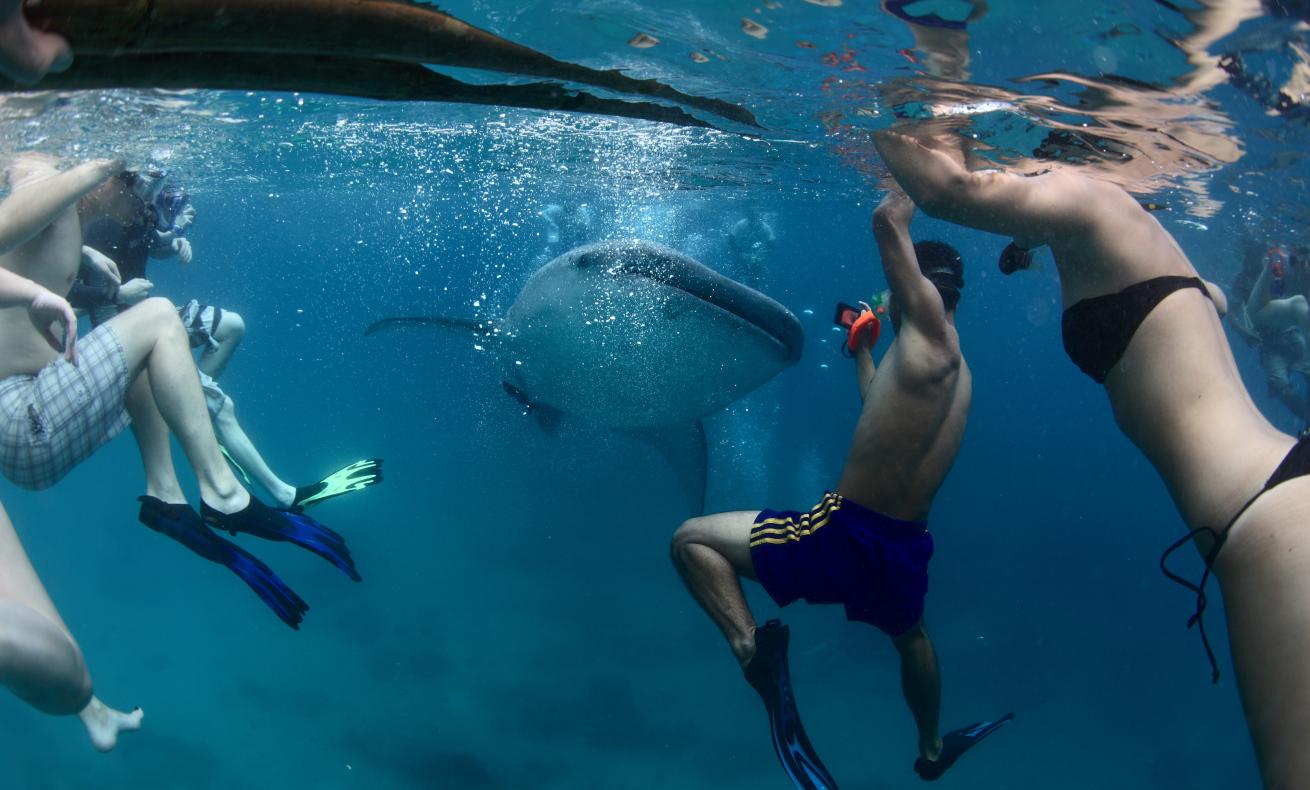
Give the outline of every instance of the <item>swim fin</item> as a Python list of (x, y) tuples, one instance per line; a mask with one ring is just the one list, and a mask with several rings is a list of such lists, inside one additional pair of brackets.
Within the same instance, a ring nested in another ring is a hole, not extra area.
[(341, 536), (308, 516), (281, 509), (270, 508), (252, 495), (246, 508), (231, 514), (222, 513), (202, 501), (201, 514), (205, 523), (217, 529), (227, 531), (234, 535), (239, 532), (253, 535), (267, 540), (291, 542), (316, 554), (329, 561), (354, 581), (361, 581), (348, 548)]
[(202, 557), (226, 567), (235, 573), (290, 627), (298, 630), (304, 614), (309, 609), (308, 604), (282, 582), (272, 570), (259, 560), (233, 543), (213, 534), (196, 512), (188, 504), (169, 504), (151, 496), (141, 496), (139, 519), (146, 526), (177, 541)]
[(805, 732), (798, 713), (790, 679), (787, 656), (789, 629), (777, 620), (770, 620), (755, 632), (756, 652), (744, 669), (746, 678), (762, 698), (769, 716), (771, 733), (776, 754), (795, 786), (803, 790), (836, 790), (837, 786), (816, 754)]
[(331, 498), (362, 489), (382, 481), (382, 459), (369, 459), (355, 462), (332, 473), (317, 483), (307, 486), (297, 487), (294, 499), (289, 509), (296, 513)]
[(1014, 717), (1014, 713), (1008, 713), (996, 720), (985, 722), (979, 722), (943, 735), (943, 748), (938, 760), (928, 761), (921, 757), (914, 762), (914, 770), (924, 781), (933, 781), (943, 775), (963, 754)]

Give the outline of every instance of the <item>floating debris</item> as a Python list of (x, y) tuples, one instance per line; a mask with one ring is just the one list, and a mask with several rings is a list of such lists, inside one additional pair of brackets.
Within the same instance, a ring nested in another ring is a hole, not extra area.
[(693, 51), (690, 56), (693, 61), (697, 63), (704, 63), (709, 62), (710, 58), (703, 54), (702, 53)]
[(765, 39), (768, 33), (768, 28), (748, 18), (741, 18), (741, 25), (743, 32), (748, 35), (762, 40)]
[(627, 42), (629, 46), (642, 49), (654, 47), (660, 43), (659, 39), (653, 36), (640, 32), (635, 35)]

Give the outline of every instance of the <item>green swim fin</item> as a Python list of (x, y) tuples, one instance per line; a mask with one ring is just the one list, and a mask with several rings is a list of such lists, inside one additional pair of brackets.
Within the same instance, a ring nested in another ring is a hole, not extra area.
[(295, 497), (289, 509), (298, 512), (331, 498), (362, 489), (382, 481), (382, 459), (369, 459), (355, 462), (332, 473), (317, 483), (307, 486), (297, 487)]

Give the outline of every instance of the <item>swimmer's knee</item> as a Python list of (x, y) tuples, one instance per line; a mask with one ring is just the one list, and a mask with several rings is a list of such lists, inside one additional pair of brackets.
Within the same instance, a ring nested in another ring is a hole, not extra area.
[(246, 326), (243, 317), (234, 311), (224, 309), (214, 338), (221, 343), (228, 342), (239, 342), (243, 337), (246, 330)]
[(699, 518), (692, 518), (683, 522), (673, 535), (670, 542), (670, 553), (671, 559), (675, 566), (682, 567), (685, 563), (688, 554), (695, 545), (705, 545), (700, 538), (704, 534), (703, 519)]
[(892, 638), (893, 643), (898, 651), (902, 653), (912, 652), (930, 640), (924, 622), (921, 617), (918, 622), (907, 631)]
[(235, 408), (235, 404), (229, 395), (224, 394), (222, 400), (218, 409), (213, 416), (215, 421), (221, 424), (230, 425), (236, 423)]

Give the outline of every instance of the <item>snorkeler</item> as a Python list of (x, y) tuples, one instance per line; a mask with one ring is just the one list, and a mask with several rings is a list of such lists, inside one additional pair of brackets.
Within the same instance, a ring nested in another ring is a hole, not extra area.
[[(147, 297), (153, 286), (146, 278), (147, 258), (176, 257), (184, 266), (192, 260), (191, 244), (185, 235), (196, 215), (187, 192), (176, 185), (165, 185), (165, 172), (158, 168), (128, 169), (91, 192), (79, 204), (86, 246), (109, 257), (117, 267), (116, 273), (106, 273), (102, 267), (84, 265), (69, 297), (73, 306), (89, 311), (96, 326)], [(217, 383), (244, 337), (246, 325), (240, 313), (192, 300), (177, 310), (193, 349), (202, 349), (197, 365), (208, 411), (225, 455), (247, 482), (258, 482), (278, 506), (298, 511), (333, 497), (356, 491), (382, 481), (380, 459), (360, 460), (335, 471), (316, 483), (294, 487), (275, 474), (237, 419), (234, 401)], [(88, 254), (86, 263), (95, 263), (95, 257)]]
[[(80, 341), (66, 319), (61, 337), (49, 325), (35, 325), (23, 307), (0, 309), (0, 405), (0, 471), (18, 486), (34, 490), (48, 488), (132, 423), (148, 479), (140, 513), (141, 522), (235, 572), (289, 625), (296, 629), (308, 607), (261, 562), (237, 546), (215, 535), (210, 528), (292, 542), (323, 556), (358, 582), (351, 555), (339, 536), (309, 517), (266, 507), (239, 485), (223, 458), (210, 424), (183, 327), (173, 306), (162, 299), (148, 299), (102, 324)], [(29, 153), (15, 158), (8, 171), (11, 188), (0, 209), (0, 266), (57, 294), (68, 289), (80, 259), (81, 232), (76, 205), (81, 198), (122, 170), (121, 161), (98, 160), (60, 172), (54, 159)], [(203, 520), (187, 503), (173, 467), (169, 432), (178, 439), (197, 477), (204, 514)]]
[(1310, 373), (1310, 350), (1305, 333), (1310, 325), (1310, 309), (1305, 295), (1310, 292), (1310, 257), (1305, 249), (1291, 249), (1279, 243), (1247, 250), (1241, 270), (1230, 288), (1230, 311), (1228, 317), (1236, 332), (1249, 344), (1258, 348), (1269, 394), (1279, 399), (1303, 426), (1310, 422), (1310, 403), (1303, 391), (1292, 382), (1292, 373), (1299, 373), (1303, 381)]
[(809, 603), (842, 603), (848, 620), (868, 623), (889, 635), (901, 658), (902, 689), (918, 728), (917, 773), (925, 780), (936, 779), (966, 751), (1010, 717), (976, 724), (941, 737), (938, 728), (940, 682), (936, 657), (923, 620), (928, 564), (934, 545), (925, 523), (934, 498), (954, 460), (964, 433), (972, 395), (971, 375), (960, 349), (954, 316), (963, 283), (961, 258), (950, 246), (935, 241), (912, 245), (908, 229), (914, 206), (899, 192), (887, 195), (873, 215), (873, 228), (892, 295), (890, 317), (897, 334), (878, 370), (870, 353), (880, 322), (868, 311), (851, 323), (848, 345), (855, 356), (859, 390), (864, 403), (840, 482), (808, 513), (766, 510), (723, 513), (687, 520), (673, 537), (671, 556), (689, 591), (722, 631), (749, 681), (765, 701), (778, 758), (798, 788), (835, 788), (805, 735), (791, 688), (786, 659), (788, 629), (775, 620), (758, 629), (741, 590), (740, 578), (757, 580), (780, 607), (803, 597)]
[(1060, 168), (1029, 177), (996, 171), (967, 172), (947, 154), (894, 131), (878, 134), (877, 147), (897, 180), (926, 213), (955, 223), (1011, 237), (1022, 250), (1050, 245), (1060, 276), (1065, 307), (1063, 329), (1065, 348), (1077, 366), (1105, 388), (1121, 430), (1154, 463), (1190, 531), (1173, 548), (1193, 540), (1205, 559), (1205, 571), (1198, 585), (1165, 571), (1197, 593), (1197, 611), (1189, 623), (1198, 623), (1208, 657), (1214, 662), (1204, 630), (1205, 583), (1212, 572), (1221, 584), (1239, 690), (1267, 788), (1310, 787), (1310, 752), (1303, 746), (1310, 731), (1310, 556), (1310, 533), (1304, 528), (1310, 504), (1310, 439), (1297, 440), (1275, 429), (1257, 410), (1242, 382), (1219, 320), (1226, 307), (1222, 291), (1201, 279), (1172, 236), (1122, 188)]
[(735, 278), (755, 288), (762, 287), (769, 260), (776, 247), (777, 236), (772, 226), (758, 210), (751, 210), (747, 215), (733, 224), (728, 235), (728, 246), (732, 257), (733, 267), (732, 273)]

